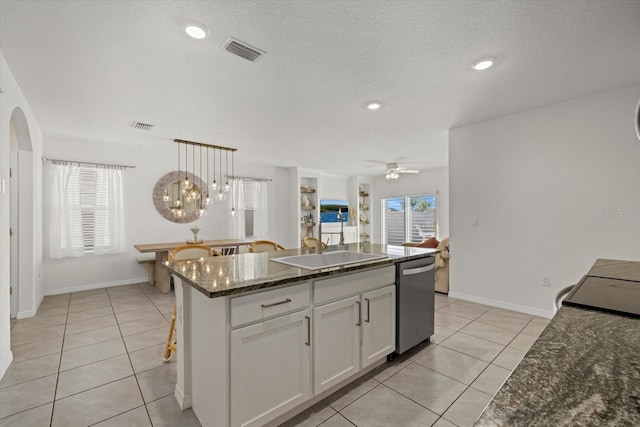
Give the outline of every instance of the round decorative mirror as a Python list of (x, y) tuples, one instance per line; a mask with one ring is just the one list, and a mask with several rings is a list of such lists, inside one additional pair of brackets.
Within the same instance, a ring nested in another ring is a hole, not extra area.
[[(153, 198), (154, 204), (158, 212), (167, 220), (178, 223), (189, 223), (199, 219), (198, 211), (200, 207), (202, 198), (201, 189), (206, 189), (206, 184), (198, 177), (189, 172), (183, 172), (173, 171), (162, 176), (157, 182), (153, 191)], [(183, 191), (182, 185), (185, 175), (189, 179), (193, 186), (187, 191)]]

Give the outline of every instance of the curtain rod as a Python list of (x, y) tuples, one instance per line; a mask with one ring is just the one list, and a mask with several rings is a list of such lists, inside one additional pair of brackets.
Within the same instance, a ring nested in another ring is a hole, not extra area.
[(273, 180), (269, 178), (266, 178), (252, 177), (233, 175), (228, 175), (226, 176), (230, 179), (240, 179), (256, 181), (266, 181), (270, 182)]
[(53, 159), (44, 157), (43, 156), (43, 161), (59, 162), (74, 163), (82, 165), (86, 165), (105, 166), (111, 167), (132, 168), (136, 168), (136, 166), (126, 165), (113, 164), (101, 163), (72, 160)]

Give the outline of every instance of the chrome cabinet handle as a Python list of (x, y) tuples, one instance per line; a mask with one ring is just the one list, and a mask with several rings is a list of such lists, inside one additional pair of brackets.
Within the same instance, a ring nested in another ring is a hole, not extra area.
[(366, 317), (365, 322), (370, 323), (370, 300), (366, 298), (365, 299), (365, 300), (367, 304), (367, 319)]
[(291, 299), (287, 298), (285, 300), (269, 304), (261, 304), (262, 309), (263, 308), (267, 308), (279, 305), (288, 303), (293, 301)]
[(356, 326), (361, 326), (361, 320), (362, 316), (361, 309), (361, 303), (360, 301), (356, 301), (356, 303), (358, 306), (358, 320), (356, 324)]
[(305, 316), (305, 318), (307, 321), (307, 341), (306, 339), (305, 345), (310, 346), (311, 342), (311, 320), (309, 316)]

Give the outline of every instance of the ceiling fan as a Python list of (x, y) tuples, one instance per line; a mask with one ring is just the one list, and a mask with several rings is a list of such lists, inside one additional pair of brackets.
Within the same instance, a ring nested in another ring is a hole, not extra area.
[(388, 180), (395, 180), (399, 179), (399, 174), (415, 174), (421, 172), (416, 169), (409, 169), (400, 166), (396, 163), (387, 163), (386, 166), (385, 178)]

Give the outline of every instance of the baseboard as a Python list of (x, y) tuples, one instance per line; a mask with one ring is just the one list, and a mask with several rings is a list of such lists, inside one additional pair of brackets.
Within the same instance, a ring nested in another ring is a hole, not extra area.
[(48, 296), (61, 294), (91, 290), (118, 286), (142, 283), (148, 283), (148, 277), (145, 277), (130, 279), (121, 280), (121, 281), (99, 283), (70, 287), (54, 289), (46, 289), (44, 295)]
[(187, 409), (191, 407), (191, 397), (189, 396), (185, 396), (183, 392), (178, 386), (177, 383), (174, 392), (174, 396), (176, 399), (181, 409), (183, 410)]
[(3, 362), (1, 366), (0, 364), (0, 380), (2, 379), (7, 370), (11, 364), (13, 360), (13, 355), (11, 350), (9, 350), (6, 358), (0, 356), (0, 360), (4, 361)]
[(35, 316), (37, 312), (37, 309), (33, 309), (31, 310), (27, 310), (19, 311), (16, 315), (16, 319), (19, 320), (27, 318), (30, 318)]
[(36, 314), (44, 298), (44, 294), (43, 294), (37, 303), (35, 308), (36, 309), (19, 311), (16, 315), (17, 320), (34, 317)]
[(471, 295), (450, 291), (448, 296), (452, 298), (468, 301), (510, 310), (528, 314), (551, 319), (556, 314), (552, 311), (547, 311), (525, 306), (509, 303), (502, 301), (479, 297)]

